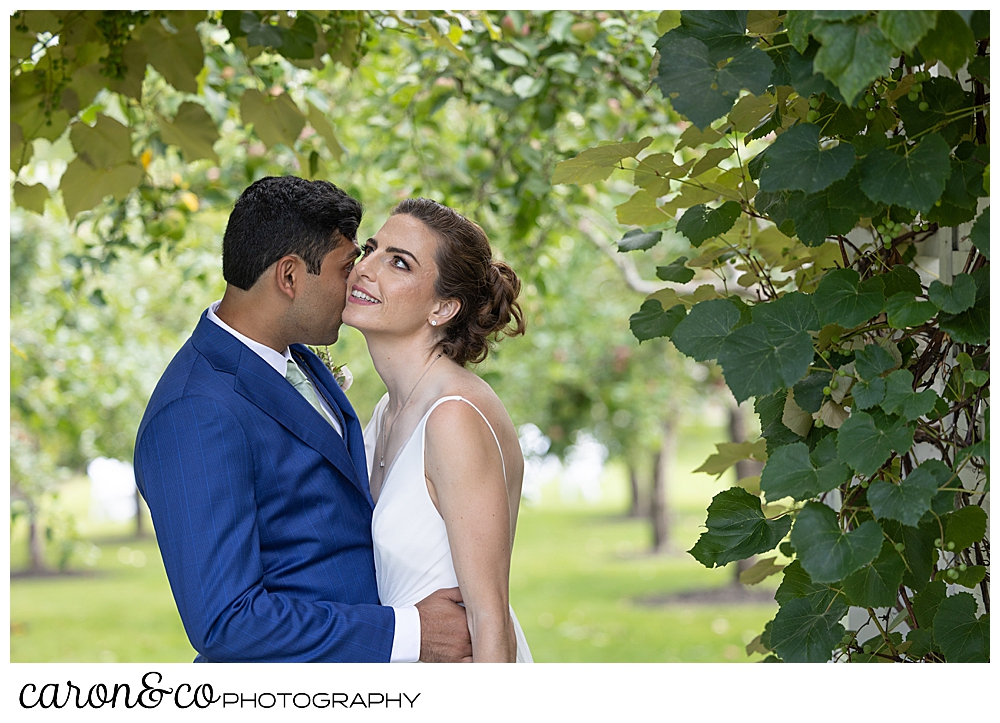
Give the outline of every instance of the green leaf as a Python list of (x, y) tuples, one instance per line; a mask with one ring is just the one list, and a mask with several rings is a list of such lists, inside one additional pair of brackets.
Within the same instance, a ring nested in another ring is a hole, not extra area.
[(616, 206), (616, 217), (619, 223), (625, 225), (651, 226), (668, 221), (672, 218), (656, 204), (656, 197), (644, 189), (640, 189), (627, 201)]
[(832, 656), (832, 652), (844, 636), (846, 631), (839, 621), (843, 615), (837, 607), (829, 610), (817, 610), (805, 599), (791, 599), (781, 607), (776, 615), (772, 624), (770, 640), (771, 647), (785, 662), (794, 663), (808, 662), (815, 663), (829, 662)]
[(656, 270), (656, 275), (658, 279), (666, 281), (684, 284), (692, 280), (695, 274), (694, 270), (686, 267), (687, 257), (681, 257), (666, 266), (658, 266)]
[(976, 662), (989, 663), (989, 615), (985, 614), (980, 617), (976, 617), (977, 604), (975, 598), (969, 593), (962, 592), (941, 601), (934, 618), (934, 640), (943, 653), (947, 662), (971, 663)]
[(919, 274), (912, 268), (903, 264), (897, 264), (892, 268), (890, 272), (881, 276), (885, 294), (887, 298), (897, 293), (905, 291), (915, 295), (923, 293)]
[(917, 623), (921, 629), (929, 629), (933, 627), (934, 618), (941, 603), (947, 596), (946, 583), (935, 581), (927, 585), (923, 590), (913, 597), (912, 604)]
[(765, 519), (759, 498), (736, 486), (716, 494), (708, 508), (707, 529), (689, 552), (706, 567), (722, 566), (730, 562), (743, 559), (773, 549), (788, 532), (792, 521), (787, 517), (771, 520)]
[(501, 47), (494, 50), (494, 54), (507, 65), (518, 67), (526, 67), (529, 63), (528, 58), (522, 53), (516, 49), (511, 47)]
[(73, 219), (82, 211), (90, 209), (101, 203), (104, 198), (110, 195), (121, 201), (139, 184), (143, 176), (142, 168), (130, 163), (123, 164), (110, 169), (96, 169), (79, 157), (70, 162), (60, 181), (60, 189), (68, 218)]
[(936, 280), (932, 282), (928, 290), (928, 299), (943, 311), (953, 314), (958, 314), (972, 307), (976, 299), (976, 283), (969, 274), (958, 274), (954, 279), (952, 285), (948, 286)]
[(912, 421), (926, 415), (933, 409), (938, 397), (933, 389), (926, 389), (918, 393), (913, 390), (913, 375), (909, 370), (901, 369), (891, 373), (886, 378), (886, 391), (880, 406), (888, 414), (898, 414), (908, 421)]
[(253, 123), (255, 133), (270, 149), (281, 143), (292, 148), (305, 124), (305, 118), (286, 92), (273, 99), (254, 89), (247, 89), (243, 95), (240, 106), (240, 111), (244, 123)]
[(883, 530), (894, 544), (902, 543), (904, 548), (902, 554), (908, 568), (904, 574), (903, 584), (918, 592), (924, 590), (930, 582), (933, 572), (933, 565), (938, 559), (938, 550), (934, 545), (934, 540), (940, 537), (940, 530), (937, 520), (923, 521), (916, 527), (907, 526), (890, 519), (883, 519), (880, 523)]
[(806, 374), (814, 355), (812, 340), (808, 333), (803, 331), (790, 335), (777, 335), (770, 333), (766, 324), (756, 322), (733, 330), (725, 339), (718, 352), (718, 361), (723, 370), (727, 384), (739, 402), (753, 396), (770, 394), (783, 387), (791, 387)]
[(701, 40), (680, 33), (681, 27), (664, 34), (654, 45), (662, 58), (668, 58), (671, 62), (660, 62), (654, 81), (674, 109), (702, 129), (706, 128), (715, 120), (727, 114), (738, 99), (741, 91), (745, 89), (758, 96), (766, 91), (774, 65), (764, 52), (748, 44), (737, 50), (725, 49), (714, 51)]
[(752, 95), (746, 95), (740, 99), (729, 114), (729, 120), (733, 125), (733, 130), (739, 133), (746, 133), (757, 127), (763, 117), (773, 113), (776, 108), (773, 99), (766, 96), (759, 97)]
[(772, 395), (758, 396), (754, 403), (754, 411), (759, 415), (761, 430), (761, 435), (766, 441), (768, 455), (772, 453), (783, 445), (799, 441), (799, 436), (782, 423), (783, 414), (788, 392), (783, 389)]
[(750, 568), (739, 573), (739, 582), (745, 585), (753, 585), (758, 584), (768, 577), (783, 570), (785, 566), (775, 564), (775, 557), (760, 559)]
[(851, 393), (854, 399), (854, 407), (860, 410), (869, 409), (880, 403), (884, 396), (885, 390), (885, 382), (882, 378), (876, 377), (871, 380), (861, 380), (855, 383), (851, 389)]
[(937, 312), (937, 307), (929, 301), (918, 301), (913, 294), (906, 291), (901, 291), (887, 298), (885, 309), (889, 326), (895, 329), (902, 329), (919, 326), (930, 320)]
[(866, 195), (874, 201), (915, 209), (926, 214), (941, 195), (950, 174), (950, 149), (940, 133), (933, 133), (925, 136), (917, 146), (905, 154), (897, 154), (883, 148), (874, 148), (860, 163), (861, 186)]
[(308, 105), (309, 109), (307, 119), (309, 124), (326, 142), (327, 148), (335, 159), (340, 159), (344, 151), (338, 140), (334, 129), (325, 114), (309, 101)]
[(791, 497), (798, 501), (806, 500), (833, 489), (850, 479), (851, 473), (847, 466), (835, 459), (822, 464), (818, 463), (815, 457), (811, 458), (806, 443), (800, 442), (779, 447), (769, 458), (761, 473), (760, 485), (767, 501), (772, 502), (785, 497)]
[(854, 604), (861, 607), (888, 607), (896, 604), (899, 586), (901, 585), (905, 567), (904, 560), (889, 541), (883, 540), (881, 550), (877, 558), (870, 564), (844, 578), (844, 591)]
[(687, 209), (677, 224), (677, 231), (687, 237), (695, 247), (699, 247), (707, 239), (727, 232), (733, 227), (742, 210), (740, 204), (734, 201), (727, 201), (718, 208), (711, 208), (704, 204), (700, 204)]
[(970, 505), (959, 509), (947, 515), (945, 519), (945, 534), (943, 540), (946, 547), (950, 548), (954, 542), (954, 552), (970, 547), (975, 543), (982, 540), (986, 532), (988, 519), (986, 513), (981, 507)]
[(989, 246), (989, 231), (990, 227), (989, 212), (989, 207), (986, 207), (975, 221), (969, 237), (973, 244), (988, 261), (990, 257)]
[[(822, 390), (829, 385), (833, 375), (829, 371), (823, 372), (812, 372), (795, 384), (792, 391), (795, 403), (803, 410), (810, 415), (819, 411), (826, 396)], [(811, 417), (809, 421), (811, 426)]]
[(939, 488), (945, 485), (952, 475), (951, 471), (942, 461), (933, 459), (924, 462), (915, 469), (898, 484), (882, 480), (875, 480), (868, 489), (867, 496), (872, 512), (877, 519), (892, 519), (912, 527), (916, 526), (921, 518), (931, 507), (931, 503)]
[(876, 19), (879, 27), (891, 43), (903, 51), (908, 52), (936, 25), (938, 10), (884, 10), (879, 12)]
[(291, 59), (308, 60), (313, 58), (315, 54), (314, 46), (318, 38), (316, 24), (305, 15), (298, 15), (292, 27), (288, 29), (282, 40), (280, 48), (282, 55), (286, 58)]
[(813, 301), (812, 296), (798, 292), (792, 292), (784, 295), (776, 300), (754, 306), (752, 312), (753, 321), (762, 323), (773, 337), (777, 338), (788, 337), (803, 331), (819, 331), (820, 325)]
[[(795, 560), (785, 568), (782, 581), (775, 593), (775, 600), (782, 606), (792, 599), (799, 598), (804, 598), (808, 600), (814, 610), (829, 610), (838, 612), (837, 620), (841, 618), (847, 611), (848, 607), (847, 600), (840, 586), (814, 582), (803, 568), (799, 560)], [(783, 547), (789, 543), (782, 543)]]
[(205, 58), (201, 39), (194, 25), (183, 25), (174, 32), (166, 27), (156, 18), (142, 25), (141, 35), (148, 61), (170, 84), (179, 91), (189, 93), (198, 93), (197, 76), (204, 66)]
[(75, 123), (70, 130), (70, 139), (79, 157), (94, 169), (110, 169), (133, 160), (131, 149), (131, 136), (128, 128), (117, 121), (105, 115), (98, 115), (95, 125), (91, 127), (85, 123)]
[(824, 504), (809, 501), (798, 514), (791, 535), (791, 542), (804, 569), (814, 582), (834, 582), (842, 579), (875, 559), (879, 553), (883, 538), (882, 531), (877, 522), (870, 520), (863, 523), (856, 529), (846, 533), (841, 531), (836, 512)]
[(933, 643), (933, 630), (930, 628), (918, 628), (909, 630), (906, 635), (906, 640), (910, 645), (906, 651), (906, 656), (917, 661), (936, 649)]
[(767, 459), (765, 440), (761, 439), (754, 442), (744, 442), (740, 443), (722, 442), (716, 444), (716, 452), (709, 456), (701, 466), (694, 470), (695, 473), (702, 473), (711, 474), (719, 477), (739, 461), (747, 459), (754, 459), (762, 462)]
[(45, 208), (45, 201), (51, 197), (47, 188), (44, 184), (39, 183), (28, 186), (18, 181), (14, 183), (13, 194), (14, 201), (18, 206), (32, 211), (40, 215), (44, 214)]
[(205, 158), (219, 164), (219, 158), (213, 148), (214, 143), (220, 138), (216, 125), (203, 106), (192, 102), (181, 103), (173, 122), (158, 115), (161, 136), (164, 142), (180, 148), (187, 162)]
[(882, 76), (887, 70), (895, 50), (891, 42), (887, 39), (874, 20), (859, 24), (828, 23), (818, 27), (812, 32), (822, 45), (816, 55), (814, 67), (838, 87), (847, 104), (852, 106), (857, 96), (877, 78)]
[(721, 148), (710, 148), (705, 153), (697, 162), (691, 170), (689, 174), (690, 178), (694, 178), (718, 166), (721, 161), (729, 157), (735, 153), (735, 149), (731, 147), (725, 147)]
[[(985, 566), (979, 565), (967, 566), (964, 571), (957, 568), (943, 569), (938, 571), (935, 575), (935, 580), (940, 580), (946, 583), (958, 585), (971, 589), (973, 589), (985, 578), (987, 570)], [(948, 573), (952, 571), (953, 569), (958, 575), (953, 578), (949, 577)]]
[(820, 129), (816, 125), (800, 123), (781, 134), (767, 150), (767, 165), (761, 170), (760, 187), (764, 191), (797, 190), (807, 193), (816, 193), (838, 180), (845, 178), (854, 164), (855, 154), (853, 147), (848, 143), (844, 142), (830, 149), (824, 149), (819, 145)]
[(972, 274), (977, 286), (976, 301), (973, 307), (959, 314), (955, 315), (942, 312), (937, 316), (940, 328), (951, 336), (952, 340), (958, 343), (985, 345), (989, 339), (989, 266), (984, 266)]
[(893, 451), (903, 454), (911, 448), (913, 439), (913, 428), (906, 425), (904, 420), (900, 419), (883, 427), (877, 426), (871, 413), (856, 411), (850, 416), (839, 429), (837, 444), (839, 457), (861, 475), (872, 476), (885, 462)]
[[(910, 100), (907, 94), (899, 97), (896, 102), (896, 108), (908, 137), (916, 139), (928, 131), (938, 130), (949, 146), (958, 145), (959, 138), (971, 129), (971, 114), (966, 112), (975, 105), (975, 94), (964, 90), (958, 82), (951, 78), (938, 76), (922, 83), (923, 87), (916, 100)], [(920, 106), (925, 101), (928, 105), (923, 111)]]
[[(788, 199), (787, 212), (794, 225), (794, 233), (804, 245), (812, 247), (819, 246), (830, 236), (843, 235), (854, 229), (861, 215), (857, 204), (851, 204), (849, 198), (834, 190), (839, 182), (821, 192), (807, 195), (800, 192), (791, 193)], [(853, 195), (861, 195), (855, 185)]]
[(677, 304), (664, 312), (660, 301), (653, 299), (648, 299), (642, 305), (639, 311), (632, 315), (629, 320), (629, 326), (634, 336), (641, 342), (659, 337), (669, 337), (686, 314), (684, 304)]
[(552, 184), (571, 184), (582, 185), (606, 180), (625, 158), (634, 158), (653, 141), (652, 137), (645, 137), (641, 141), (610, 144), (587, 149), (573, 158), (557, 163), (552, 180)]
[(784, 25), (791, 43), (799, 53), (804, 53), (808, 46), (811, 34), (824, 23), (815, 18), (815, 11), (809, 10), (791, 10), (787, 12)]
[(680, 11), (674, 10), (663, 10), (657, 18), (656, 27), (657, 33), (664, 34), (677, 27), (681, 24), (681, 15)]
[(957, 73), (971, 56), (975, 55), (976, 49), (975, 37), (972, 30), (957, 12), (950, 10), (943, 10), (939, 12), (934, 31), (926, 35), (917, 47), (924, 56), (941, 60), (953, 73)]
[(825, 274), (821, 280), (814, 295), (814, 302), (823, 325), (835, 323), (846, 328), (852, 328), (872, 318), (881, 312), (885, 303), (881, 280), (876, 276), (861, 282), (859, 273), (852, 268), (834, 270)]
[(618, 248), (619, 252), (625, 252), (637, 250), (647, 250), (653, 247), (660, 241), (662, 234), (660, 231), (650, 232), (644, 232), (640, 229), (632, 229), (624, 234), (623, 238), (618, 243)]
[(705, 361), (716, 358), (723, 343), (740, 320), (739, 310), (727, 299), (714, 299), (695, 304), (683, 321), (678, 324), (671, 338), (678, 350), (698, 361)]
[(896, 363), (889, 351), (879, 344), (870, 344), (855, 353), (855, 370), (862, 380), (871, 380), (894, 368)]

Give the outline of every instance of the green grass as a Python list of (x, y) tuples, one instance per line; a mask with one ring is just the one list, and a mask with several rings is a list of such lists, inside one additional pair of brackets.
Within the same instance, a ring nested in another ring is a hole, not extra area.
[[(603, 498), (599, 505), (561, 502), (555, 483), (546, 488), (538, 506), (524, 506), (520, 514), (511, 573), (511, 600), (537, 662), (742, 662), (760, 660), (759, 654), (748, 659), (744, 647), (776, 612), (776, 604), (705, 605), (679, 604), (653, 606), (641, 603), (643, 598), (731, 584), (732, 570), (707, 570), (684, 552), (696, 541), (710, 498), (729, 483), (690, 473), (721, 439), (718, 429), (691, 429), (684, 438), (671, 491), (675, 514), (671, 554), (651, 555), (649, 523), (623, 517), (626, 491), (623, 469), (609, 465), (603, 480)], [(87, 518), (89, 487), (85, 479), (76, 479), (63, 487), (59, 504), (75, 513), (81, 540), (72, 568), (78, 575), (10, 579), (11, 662), (189, 662), (194, 656), (177, 613), (154, 539), (130, 537), (131, 524), (93, 524)], [(15, 524), (11, 532), (11, 570), (23, 568), (27, 561), (23, 524)]]

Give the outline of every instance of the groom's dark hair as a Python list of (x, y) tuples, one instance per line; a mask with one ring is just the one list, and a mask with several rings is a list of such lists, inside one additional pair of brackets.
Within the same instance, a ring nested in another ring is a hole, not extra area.
[(284, 256), (294, 254), (303, 259), (309, 273), (320, 274), (322, 259), (345, 240), (354, 243), (363, 212), (361, 203), (333, 184), (322, 180), (310, 181), (292, 176), (262, 178), (255, 182), (240, 195), (230, 216), (223, 240), (223, 276), (227, 283), (245, 290), (250, 289), (268, 267)]

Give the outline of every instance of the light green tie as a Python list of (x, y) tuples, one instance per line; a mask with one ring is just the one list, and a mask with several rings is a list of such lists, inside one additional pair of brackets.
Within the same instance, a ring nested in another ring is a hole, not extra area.
[(323, 419), (333, 426), (333, 423), (323, 410), (316, 392), (311, 382), (299, 368), (293, 360), (289, 359), (286, 368), (286, 378), (301, 395), (319, 412)]

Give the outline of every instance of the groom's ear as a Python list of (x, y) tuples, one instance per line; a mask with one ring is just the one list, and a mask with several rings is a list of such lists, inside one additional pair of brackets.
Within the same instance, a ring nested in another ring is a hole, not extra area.
[(304, 270), (304, 265), (301, 259), (294, 255), (288, 255), (279, 259), (270, 271), (272, 277), (280, 293), (286, 295), (290, 300), (294, 299), (298, 290), (300, 277)]
[(429, 322), (436, 322), (435, 326), (441, 326), (456, 316), (461, 308), (461, 302), (456, 299), (448, 299), (443, 301), (439, 301), (432, 310), (431, 316), (429, 318)]

